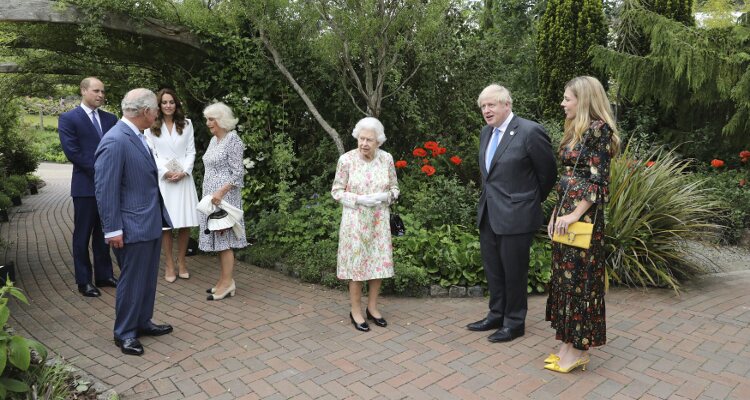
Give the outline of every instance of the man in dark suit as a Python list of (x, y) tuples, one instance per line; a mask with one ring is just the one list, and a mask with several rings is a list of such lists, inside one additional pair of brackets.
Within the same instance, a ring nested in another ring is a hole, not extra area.
[[(99, 109), (105, 98), (104, 84), (98, 79), (93, 77), (86, 77), (80, 84), (82, 99), (81, 105), (72, 110), (61, 115), (57, 124), (62, 148), (67, 158), (73, 165), (71, 187), (74, 209), (74, 225), (72, 249), (76, 281), (79, 292), (88, 297), (99, 297), (101, 292), (96, 287), (107, 286), (116, 287), (118, 281), (113, 275), (113, 268), (109, 248), (105, 244), (94, 193), (94, 155), (102, 137), (117, 121), (117, 116)], [(92, 263), (89, 256), (89, 241), (91, 244), (94, 258), (92, 275)]]
[(127, 93), (122, 102), (123, 117), (103, 138), (96, 152), (95, 171), (95, 193), (106, 241), (112, 247), (119, 264), (121, 272), (116, 294), (114, 336), (115, 342), (124, 354), (142, 355), (144, 351), (138, 336), (159, 336), (172, 332), (172, 325), (156, 325), (152, 320), (157, 282), (163, 227), (171, 227), (171, 222), (159, 191), (157, 167), (142, 131), (152, 126), (157, 116), (158, 108), (155, 94), (148, 89), (134, 89)]
[(549, 137), (541, 125), (514, 115), (509, 91), (501, 86), (494, 84), (484, 88), (477, 101), (487, 125), (481, 130), (480, 141), (479, 162), (482, 179), (482, 189), (478, 206), (478, 219), (482, 260), (490, 294), (489, 312), (485, 318), (467, 326), (468, 330), (477, 331), (498, 330), (487, 338), (492, 342), (507, 342), (524, 335), (527, 309), (527, 285), (530, 247), (535, 233), (543, 223), (541, 203), (545, 200), (556, 180), (556, 164)]

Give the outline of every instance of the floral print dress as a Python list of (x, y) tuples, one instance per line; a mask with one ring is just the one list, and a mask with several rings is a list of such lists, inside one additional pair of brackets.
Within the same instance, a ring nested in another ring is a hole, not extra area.
[(356, 204), (356, 196), (384, 192), (389, 192), (391, 200), (398, 197), (399, 192), (395, 168), (392, 155), (379, 149), (371, 161), (365, 161), (357, 148), (346, 153), (339, 158), (331, 193), (334, 199), (343, 205), (343, 210), (339, 233), (339, 242), (337, 260), (337, 278), (344, 280), (364, 281), (374, 279), (388, 278), (393, 276), (393, 264), (389, 209), (387, 204), (381, 204), (374, 207), (368, 207)]
[[(243, 162), (244, 144), (235, 131), (229, 131), (220, 142), (214, 135), (203, 157), (204, 169), (205, 169), (202, 190), (202, 197), (209, 196), (229, 182), (233, 186), (222, 199), (238, 209), (243, 209), (242, 204), (241, 190), (244, 185), (244, 177), (245, 171)], [(245, 231), (244, 220), (240, 222), (242, 227), (240, 237), (236, 237), (232, 229), (222, 232), (212, 231), (206, 235), (205, 231), (207, 227), (207, 215), (200, 213), (199, 249), (203, 251), (214, 252), (226, 250), (232, 248), (242, 248), (247, 246)]]
[(546, 309), (546, 319), (556, 331), (556, 339), (573, 345), (576, 349), (587, 350), (591, 346), (600, 346), (606, 343), (606, 333), (604, 291), (605, 287), (604, 254), (604, 205), (608, 202), (609, 189), (611, 130), (609, 126), (600, 121), (595, 121), (583, 135), (583, 147), (580, 142), (572, 148), (565, 147), (561, 152), (561, 160), (564, 170), (556, 188), (558, 199), (565, 195), (561, 208), (556, 215), (566, 215), (572, 212), (583, 198), (593, 203), (580, 220), (594, 224), (591, 246), (588, 250), (553, 242), (552, 263), (552, 275)]

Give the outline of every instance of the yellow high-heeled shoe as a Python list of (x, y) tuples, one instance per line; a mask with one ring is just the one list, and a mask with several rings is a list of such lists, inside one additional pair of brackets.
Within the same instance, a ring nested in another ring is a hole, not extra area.
[(231, 284), (224, 293), (220, 294), (215, 293), (208, 296), (207, 295), (207, 300), (211, 301), (212, 300), (221, 300), (227, 297), (231, 297), (235, 295), (236, 290), (236, 286), (234, 280), (233, 280)]
[(557, 361), (551, 363), (544, 366), (545, 369), (561, 373), (568, 373), (580, 366), (582, 371), (586, 371), (586, 365), (591, 361), (587, 358), (583, 359), (584, 358), (578, 358), (572, 365), (565, 369), (561, 368)]
[(559, 356), (553, 353), (550, 353), (550, 354), (544, 361), (545, 364), (550, 364), (555, 362), (559, 362), (560, 358)]

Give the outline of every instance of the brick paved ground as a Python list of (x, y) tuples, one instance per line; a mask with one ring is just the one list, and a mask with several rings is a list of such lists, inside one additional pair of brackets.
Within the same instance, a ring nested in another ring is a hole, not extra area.
[(543, 359), (557, 344), (543, 317), (545, 297), (531, 297), (526, 336), (509, 344), (490, 344), (482, 333), (467, 332), (463, 326), (484, 315), (487, 307), (484, 299), (436, 299), (384, 298), (382, 310), (390, 325), (385, 329), (373, 326), (371, 333), (357, 333), (348, 321), (347, 294), (298, 282), (274, 272), (247, 265), (237, 266), (237, 297), (221, 302), (206, 302), (204, 291), (217, 276), (216, 259), (202, 256), (189, 259), (192, 278), (169, 284), (160, 279), (154, 319), (175, 325), (175, 334), (142, 340), (147, 352), (143, 357), (124, 356), (112, 342), (114, 290), (104, 287), (102, 298), (83, 298), (76, 292), (70, 248), (73, 206), (68, 195), (69, 166), (43, 164), (40, 173), (48, 183), (39, 195), (26, 197), (22, 206), (14, 210), (10, 223), (0, 225), (0, 237), (11, 243), (4, 257), (16, 260), (19, 284), (31, 300), (30, 306), (12, 305), (12, 324), (119, 392), (126, 399), (289, 399), (403, 399), (553, 398), (572, 399), (699, 399), (750, 399), (750, 272), (711, 276), (688, 287), (679, 298), (672, 291), (615, 289), (607, 296), (609, 345), (593, 351), (589, 371), (563, 375), (543, 370)]

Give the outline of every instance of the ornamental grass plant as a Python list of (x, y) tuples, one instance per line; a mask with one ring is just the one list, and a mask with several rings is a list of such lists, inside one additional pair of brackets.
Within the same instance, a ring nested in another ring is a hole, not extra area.
[(724, 208), (709, 189), (703, 185), (703, 181), (692, 178), (688, 172), (691, 161), (678, 159), (674, 152), (661, 149), (652, 150), (640, 160), (634, 160), (629, 148), (624, 153), (612, 160), (611, 168), (610, 197), (607, 212), (606, 238), (607, 272), (612, 282), (627, 285), (669, 287), (678, 292), (680, 283), (702, 272), (702, 268), (688, 246), (689, 241), (718, 238), (721, 226), (711, 222), (711, 217)]

